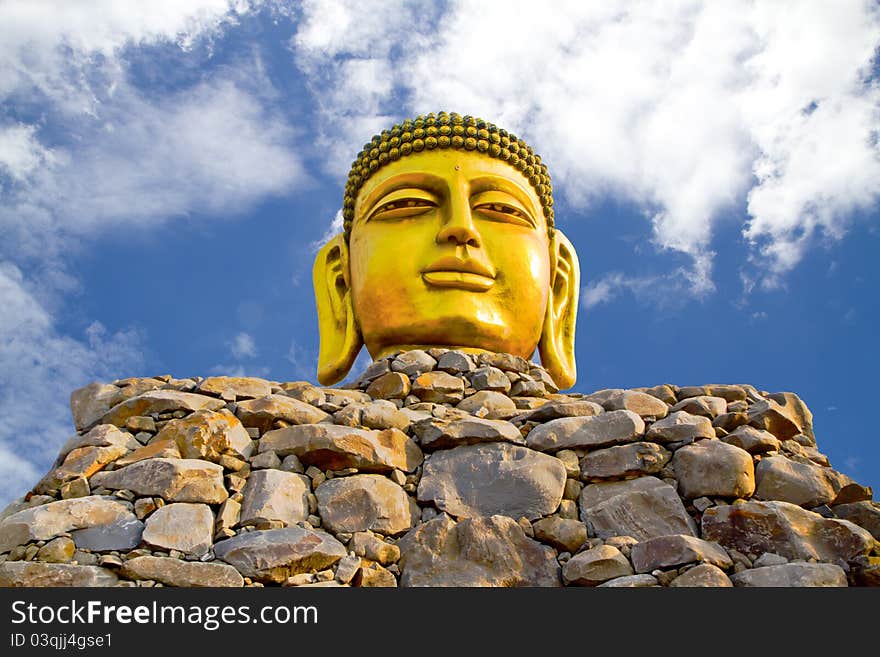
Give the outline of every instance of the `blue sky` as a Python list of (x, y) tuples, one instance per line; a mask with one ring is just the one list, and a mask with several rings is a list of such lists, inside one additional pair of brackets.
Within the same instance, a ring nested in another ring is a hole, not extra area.
[(91, 381), (143, 375), (246, 374), (278, 380), (313, 379), (318, 342), (310, 273), (315, 249), (335, 228), (348, 164), (371, 135), (405, 117), (440, 109), (481, 116), (524, 137), (547, 162), (554, 180), (557, 222), (579, 250), (582, 285), (577, 333), (578, 391), (672, 383), (745, 382), (769, 391), (794, 390), (812, 408), (819, 445), (837, 468), (864, 484), (880, 487), (880, 444), (874, 436), (880, 236), (880, 75), (880, 11), (870, 2), (660, 3), (529, 3), (405, 2), (229, 2), (218, 0), (71, 3), (9, 0), (0, 7), (0, 304), (0, 505), (27, 490), (47, 468), (73, 427), (67, 404), (70, 391)]

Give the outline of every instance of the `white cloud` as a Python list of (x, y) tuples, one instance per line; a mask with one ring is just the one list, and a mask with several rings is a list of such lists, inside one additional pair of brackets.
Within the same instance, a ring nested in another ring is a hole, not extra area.
[(256, 345), (252, 336), (245, 332), (239, 332), (234, 338), (229, 347), (234, 358), (241, 359), (246, 357), (251, 358), (255, 357), (257, 353)]
[(0, 417), (4, 418), (0, 426), (0, 507), (29, 490), (52, 463), (62, 442), (74, 432), (68, 401), (71, 391), (94, 380), (113, 380), (124, 372), (135, 371), (142, 363), (140, 348), (142, 338), (134, 331), (117, 332), (111, 335), (98, 322), (89, 326), (82, 338), (74, 338), (58, 332), (54, 318), (31, 291), (36, 282), (26, 279), (19, 268), (9, 263), (0, 263), (0, 305), (5, 310), (0, 316)]
[(344, 230), (344, 219), (341, 207), (336, 213), (324, 233), (320, 238), (309, 245), (311, 253), (315, 253), (331, 239)]
[[(880, 84), (865, 82), (880, 39), (880, 10), (868, 2), (703, 3), (690, 0), (662, 3), (554, 3), (552, 8), (526, 0), (503, 3), (453, 1), (440, 20), (420, 3), (399, 3), (389, 6), (353, 2), (305, 3), (303, 20), (293, 41), (299, 64), (321, 99), (327, 134), (333, 133), (334, 169), (339, 176), (370, 134), (390, 123), (382, 98), (402, 98), (409, 114), (447, 109), (486, 117), (530, 140), (550, 166), (558, 190), (576, 207), (587, 212), (596, 198), (610, 194), (638, 203), (652, 220), (654, 245), (691, 256), (690, 289), (699, 296), (711, 290), (711, 241), (715, 225), (748, 204), (742, 231), (753, 247), (752, 266), (762, 269), (766, 286), (797, 264), (818, 234), (833, 238), (843, 235), (853, 210), (875, 206), (880, 192), (880, 147), (877, 135)], [(360, 66), (364, 72), (360, 86), (350, 73)], [(336, 64), (318, 66), (327, 57), (337, 57)], [(340, 95), (353, 88), (349, 102)]]

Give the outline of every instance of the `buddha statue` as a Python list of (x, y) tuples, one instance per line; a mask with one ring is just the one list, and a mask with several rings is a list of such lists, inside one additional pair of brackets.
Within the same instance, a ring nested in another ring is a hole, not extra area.
[(345, 378), (363, 345), (374, 359), (408, 349), (442, 347), (473, 353), (487, 351), (508, 353), (529, 359), (538, 348), (542, 364), (560, 388), (572, 387), (576, 378), (574, 339), (579, 286), (579, 263), (573, 245), (554, 225), (552, 190), (546, 166), (523, 140), (481, 119), (443, 112), (405, 121), (373, 137), (353, 163), (346, 187), (343, 209), (344, 230), (320, 248), (313, 271), (320, 337), (318, 380), (326, 386)]

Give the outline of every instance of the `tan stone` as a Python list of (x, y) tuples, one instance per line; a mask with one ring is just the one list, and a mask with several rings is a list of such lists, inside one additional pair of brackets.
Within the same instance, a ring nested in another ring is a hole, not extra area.
[(306, 465), (315, 465), (322, 469), (340, 470), (351, 467), (370, 472), (389, 472), (396, 468), (406, 472), (414, 470), (423, 460), (422, 452), (414, 441), (397, 429), (390, 429), (379, 431), (358, 429), (326, 424), (305, 424), (292, 426), (268, 432), (261, 438), (259, 452), (274, 451), (280, 456), (295, 455)]
[(360, 587), (375, 588), (384, 588), (397, 587), (397, 581), (392, 573), (376, 562), (362, 567), (358, 572), (355, 578), (355, 585)]
[(647, 440), (662, 443), (692, 441), (704, 438), (711, 439), (716, 436), (710, 419), (704, 416), (693, 415), (685, 411), (678, 411), (670, 414), (666, 417), (655, 422), (650, 425), (645, 436)]
[(303, 475), (277, 470), (260, 470), (252, 472), (242, 492), (243, 496), (239, 523), (243, 525), (257, 524), (263, 521), (280, 521), (287, 525), (293, 525), (307, 519), (309, 514), (308, 497), (311, 491), (309, 479)]
[(752, 454), (761, 454), (771, 451), (778, 451), (780, 448), (780, 443), (778, 439), (769, 432), (749, 426), (739, 426), (722, 439), (722, 441), (740, 448)]
[(723, 587), (728, 588), (733, 587), (733, 584), (728, 576), (720, 568), (710, 563), (702, 563), (688, 570), (674, 579), (669, 584), (670, 587)]
[(848, 520), (861, 527), (867, 530), (880, 542), (880, 503), (867, 500), (836, 505), (833, 507), (833, 511), (839, 518)]
[(594, 416), (561, 418), (539, 425), (532, 429), (526, 437), (527, 443), (530, 448), (542, 451), (553, 451), (565, 448), (593, 448), (606, 447), (635, 441), (644, 434), (645, 426), (644, 421), (637, 414), (627, 410), (617, 410)]
[(221, 400), (203, 395), (171, 390), (152, 390), (117, 404), (104, 414), (101, 419), (101, 423), (124, 426), (127, 419), (133, 416), (139, 416), (157, 413), (180, 411), (216, 410), (223, 407), (226, 403)]
[(263, 379), (251, 377), (239, 377), (215, 376), (204, 379), (199, 385), (197, 389), (200, 393), (215, 395), (229, 401), (245, 398), (257, 398), (266, 396), (271, 393), (271, 384)]
[(491, 420), (479, 418), (469, 418), (465, 419), (449, 421), (436, 419), (426, 422), (417, 423), (412, 430), (418, 438), (422, 448), (433, 450), (487, 442), (508, 442), (521, 445), (525, 444), (525, 440), (516, 426), (505, 420)]
[(216, 464), (194, 459), (153, 458), (140, 461), (111, 472), (100, 472), (93, 476), (92, 481), (93, 486), (103, 486), (110, 489), (128, 489), (141, 496), (157, 496), (173, 502), (202, 502), (210, 504), (220, 503), (229, 496), (223, 484), (223, 468)]
[(658, 580), (651, 575), (643, 574), (638, 574), (619, 577), (607, 581), (597, 586), (600, 588), (646, 588), (659, 586)]
[(105, 447), (88, 446), (74, 449), (67, 454), (63, 463), (46, 474), (34, 488), (36, 493), (43, 493), (53, 490), (57, 490), (64, 484), (80, 477), (89, 477), (128, 452), (127, 447), (120, 445), (112, 445)]
[(421, 524), (404, 536), (398, 543), (401, 551), (401, 586), (495, 587), (542, 586), (559, 586), (559, 569), (552, 549), (527, 537), (514, 519), (502, 516), (467, 519), (457, 523), (444, 515), (426, 523)]
[(376, 429), (381, 430), (394, 428), (400, 430), (406, 430), (410, 424), (410, 420), (408, 416), (400, 410), (390, 401), (379, 399), (363, 406), (361, 410), (361, 424), (368, 429)]
[(688, 500), (704, 496), (712, 496), (734, 498), (751, 496), (755, 489), (755, 476), (752, 458), (747, 452), (737, 447), (715, 440), (703, 440), (680, 448), (675, 453), (672, 460), (680, 494)]
[(124, 577), (136, 580), (154, 580), (167, 586), (180, 587), (241, 587), (245, 584), (243, 578), (236, 569), (229, 565), (221, 563), (205, 563), (185, 561), (168, 557), (142, 556), (125, 561), (120, 571)]
[(236, 409), (236, 414), (245, 427), (257, 427), (263, 433), (270, 431), (278, 419), (290, 424), (295, 425), (318, 423), (327, 420), (331, 417), (326, 413), (306, 402), (295, 399), (287, 395), (271, 394), (261, 398), (238, 403)]
[(372, 531), (388, 535), (396, 535), (408, 530), (419, 521), (420, 511), (414, 500), (407, 495), (401, 487), (384, 476), (366, 474), (335, 478), (325, 481), (316, 488), (315, 493), (318, 500), (318, 509), (324, 525), (331, 533)]
[(756, 470), (757, 487), (755, 491), (755, 497), (764, 500), (778, 500), (810, 508), (829, 503), (835, 499), (839, 490), (849, 483), (849, 479), (834, 470), (806, 463), (799, 463), (780, 455), (761, 459)]
[(420, 375), (413, 381), (411, 392), (422, 401), (437, 403), (457, 403), (463, 400), (464, 381), (460, 378), (441, 371), (431, 371)]
[(559, 550), (574, 553), (583, 546), (587, 539), (587, 533), (585, 524), (579, 520), (565, 519), (554, 515), (537, 521), (533, 524), (534, 538)]
[(601, 545), (575, 555), (563, 566), (562, 573), (563, 579), (567, 585), (584, 586), (596, 586), (609, 580), (634, 574), (630, 563), (616, 547)]
[(389, 372), (380, 376), (371, 383), (365, 392), (374, 399), (405, 399), (410, 394), (411, 386), (410, 381), (408, 376), (400, 372)]
[(177, 550), (191, 556), (199, 557), (205, 554), (212, 545), (214, 518), (211, 508), (204, 504), (182, 503), (172, 503), (159, 508), (146, 519), (143, 540), (148, 544), (162, 549)]
[(203, 459), (215, 462), (223, 455), (231, 455), (246, 459), (253, 451), (253, 443), (248, 433), (238, 418), (225, 408), (218, 412), (212, 411), (198, 411), (185, 418), (173, 420), (164, 426), (154, 438), (155, 443), (164, 439), (172, 439), (184, 459)]
[(488, 390), (481, 390), (465, 398), (455, 406), (458, 409), (480, 417), (505, 416), (505, 417), (516, 414), (517, 409), (515, 403), (506, 395), (499, 392)]
[(713, 419), (719, 415), (725, 413), (727, 408), (727, 401), (722, 398), (708, 395), (703, 395), (684, 399), (671, 408), (671, 412), (679, 411), (683, 410), (693, 415), (700, 415)]
[(70, 405), (76, 430), (81, 431), (88, 429), (94, 425), (106, 412), (123, 398), (120, 390), (117, 386), (93, 382), (72, 392), (70, 398)]
[(660, 471), (671, 458), (671, 453), (659, 445), (649, 442), (638, 442), (630, 444), (602, 449), (588, 453), (580, 462), (581, 476), (583, 480), (590, 481), (603, 479), (628, 477), (634, 475), (655, 473)]
[(75, 435), (64, 444), (59, 452), (58, 458), (62, 460), (73, 450), (89, 446), (100, 447), (124, 447), (130, 450), (140, 448), (140, 443), (129, 433), (109, 424), (103, 424), (94, 427), (84, 435)]
[(710, 563), (721, 568), (731, 568), (733, 563), (726, 551), (718, 544), (700, 539), (690, 535), (669, 535), (652, 538), (632, 546), (631, 558), (635, 571), (639, 573), (646, 573), (654, 570), (680, 566), (686, 564), (698, 562)]
[(843, 569), (836, 565), (824, 563), (791, 563), (781, 565), (771, 566), (743, 571), (730, 576), (735, 587), (844, 587), (848, 586), (846, 575)]
[(521, 423), (526, 421), (545, 422), (561, 418), (594, 416), (604, 413), (604, 408), (599, 404), (591, 401), (581, 400), (567, 400), (565, 401), (553, 401), (545, 404), (536, 409), (527, 412), (514, 417), (512, 421)]
[(348, 549), (357, 555), (385, 566), (399, 561), (401, 553), (398, 546), (387, 542), (369, 532), (354, 532), (348, 544)]
[(155, 458), (171, 458), (176, 459), (180, 458), (180, 453), (175, 441), (171, 438), (158, 439), (154, 438), (148, 445), (142, 446), (116, 461), (117, 467), (123, 467), (143, 460)]
[(677, 402), (675, 394), (671, 386), (664, 384), (656, 386), (650, 387), (635, 388), (634, 391), (643, 392), (653, 396), (671, 406)]
[(102, 587), (115, 586), (119, 580), (112, 571), (95, 566), (19, 561), (8, 561), (0, 564), (0, 587)]
[[(800, 400), (783, 405), (778, 402), (772, 398), (756, 402), (751, 405), (748, 412), (749, 422), (754, 427), (768, 431), (781, 440), (787, 440), (799, 434), (803, 434), (808, 427), (811, 433), (812, 416)], [(782, 397), (784, 402), (786, 397)]]
[(628, 410), (636, 413), (643, 419), (660, 419), (666, 417), (669, 411), (669, 405), (649, 394), (633, 390), (625, 390), (610, 397), (603, 405), (606, 411), (621, 410)]
[(72, 560), (76, 550), (74, 541), (66, 537), (58, 537), (48, 542), (38, 550), (36, 560), (44, 562), (55, 563), (67, 563)]

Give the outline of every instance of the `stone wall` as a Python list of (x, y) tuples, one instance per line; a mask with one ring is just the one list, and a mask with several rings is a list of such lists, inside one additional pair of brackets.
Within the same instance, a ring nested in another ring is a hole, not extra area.
[(453, 350), (411, 351), (373, 363), (356, 384), (346, 389), (246, 378), (136, 378), (92, 384), (71, 394), (76, 434), (64, 445), (54, 466), (28, 494), (0, 514), (0, 585), (9, 586), (582, 586), (836, 586), (880, 584), (880, 504), (872, 501), (872, 491), (834, 470), (817, 447), (809, 410), (794, 393), (766, 393), (748, 385), (674, 386), (561, 394), (541, 367), (505, 354), (467, 355)]

